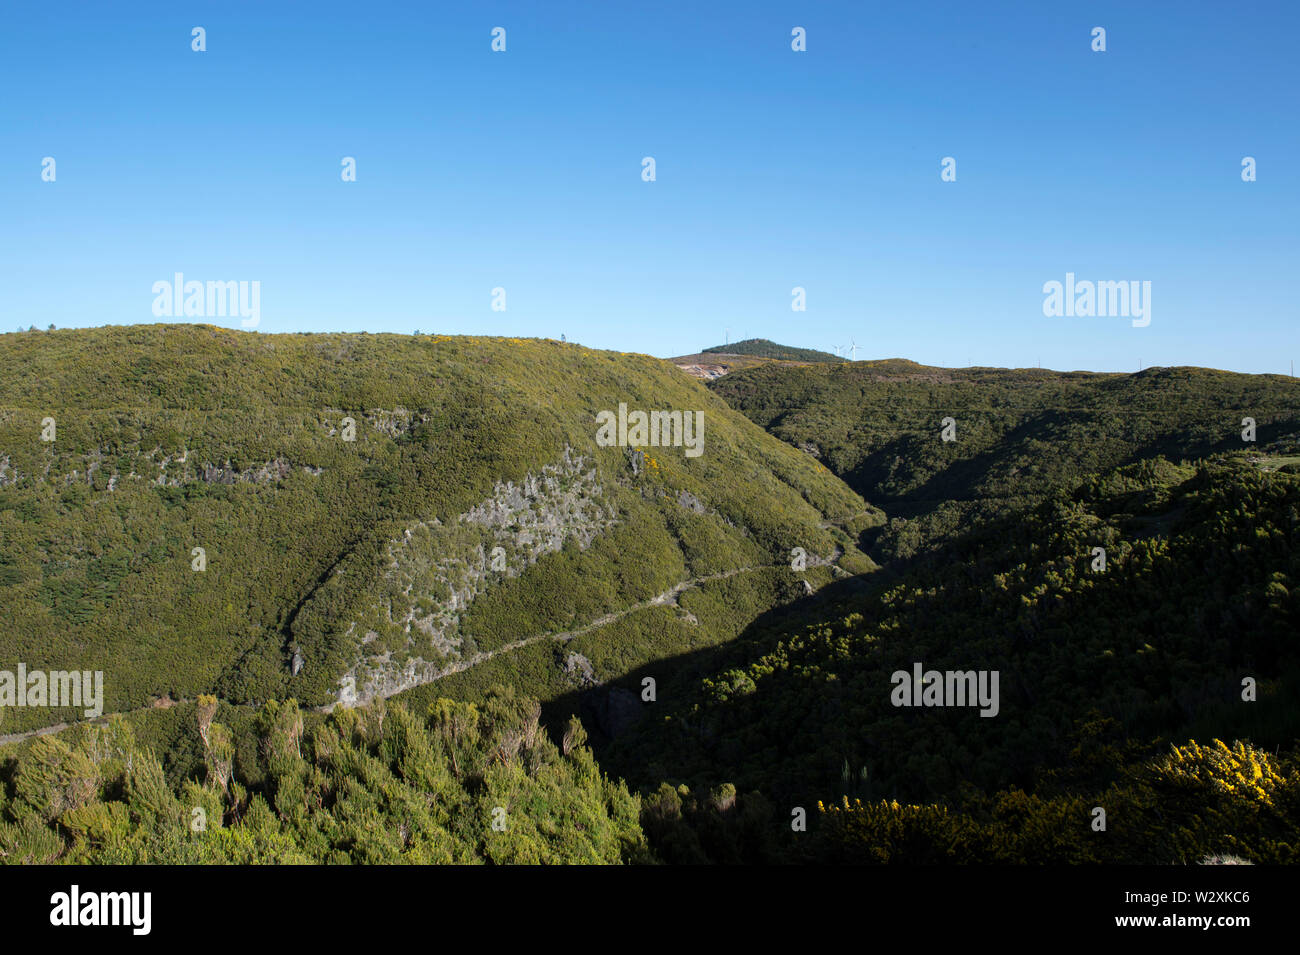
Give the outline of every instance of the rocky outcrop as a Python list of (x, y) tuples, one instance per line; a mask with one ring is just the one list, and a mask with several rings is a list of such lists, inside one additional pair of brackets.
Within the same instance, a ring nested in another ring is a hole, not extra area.
[(369, 647), (340, 683), (339, 702), (348, 705), (387, 695), (422, 684), (465, 655), (460, 624), (465, 611), (479, 595), (504, 579), (519, 576), (545, 555), (557, 552), (571, 539), (583, 550), (616, 521), (616, 514), (587, 459), (567, 447), (560, 461), (527, 475), (521, 483), (498, 482), (491, 495), (452, 521), (417, 522), (389, 545), (390, 564), (383, 597), (364, 627)]
[(595, 686), (599, 682), (589, 659), (581, 653), (570, 652), (564, 657), (563, 668), (567, 680), (576, 686), (583, 687)]
[(697, 514), (702, 514), (706, 513), (706, 507), (696, 496), (686, 491), (681, 491), (678, 496), (677, 501), (678, 505)]
[[(197, 483), (232, 485), (240, 483), (269, 484), (281, 482), (296, 468), (288, 458), (279, 456), (260, 464), (241, 469), (228, 460), (218, 464), (190, 462), (189, 452), (163, 456), (160, 449), (109, 456), (103, 449), (93, 449), (87, 454), (48, 459), (42, 473), (34, 478), (36, 483), (55, 481), (66, 485), (84, 483), (112, 493), (125, 483), (143, 480), (156, 487), (177, 487)], [(20, 478), (30, 479), (30, 475), (19, 475), (12, 466), (8, 454), (0, 454), (0, 487), (19, 483)], [(132, 461), (132, 469), (124, 473), (114, 469), (104, 477), (116, 461), (124, 459)], [(297, 466), (306, 473), (319, 477), (322, 471), (321, 467)], [(143, 478), (134, 468), (146, 471)], [(67, 470), (67, 464), (77, 465)]]
[[(242, 469), (236, 467), (228, 460), (220, 464), (203, 463), (192, 466), (188, 465), (188, 452), (184, 452), (173, 460), (170, 456), (164, 457), (159, 465), (160, 473), (154, 485), (174, 487), (194, 483), (232, 485), (240, 483), (267, 484), (280, 482), (286, 479), (295, 467), (290, 460), (282, 456), (278, 456), (261, 464)], [(314, 476), (318, 476), (323, 472), (320, 467), (298, 466), (301, 470)], [(170, 467), (177, 473), (169, 473)]]

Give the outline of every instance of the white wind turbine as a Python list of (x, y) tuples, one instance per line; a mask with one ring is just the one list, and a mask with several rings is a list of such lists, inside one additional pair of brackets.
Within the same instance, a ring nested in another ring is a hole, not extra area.
[(857, 346), (855, 340), (851, 339), (851, 356), (850, 360), (856, 361), (856, 352), (860, 346)]

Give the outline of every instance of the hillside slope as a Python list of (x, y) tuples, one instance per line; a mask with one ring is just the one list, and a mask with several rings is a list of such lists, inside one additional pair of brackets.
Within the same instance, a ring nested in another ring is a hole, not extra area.
[[(560, 633), (626, 611), (680, 586), (703, 603), (715, 577), (743, 590), (755, 613), (831, 579), (833, 561), (868, 570), (853, 541), (881, 515), (809, 457), (782, 444), (659, 360), (537, 340), (351, 335), (258, 335), (205, 326), (161, 325), (0, 335), (0, 564), (0, 598), (10, 623), (0, 644), (0, 668), (103, 670), (105, 713), (211, 693), (232, 704), (293, 697), (314, 706), (388, 696), (537, 635)], [(662, 621), (628, 645), (615, 624), (577, 661), (552, 653), (545, 663), (557, 685), (603, 682), (639, 663), (725, 638), (739, 623), (717, 611), (692, 614), (684, 597)], [(596, 414), (627, 409), (700, 412), (704, 424), (697, 455), (684, 446), (634, 448), (598, 445)], [(80, 716), (70, 708), (6, 708), (0, 732), (9, 733)], [(806, 573), (791, 572), (789, 553), (800, 546), (810, 557)]]
[[(995, 516), (1007, 508), (1030, 504), (1057, 490), (1068, 491), (1089, 475), (1159, 454), (1177, 462), (1229, 450), (1293, 452), (1300, 437), (1300, 382), (1283, 376), (1238, 374), (1198, 368), (1153, 368), (1133, 375), (1018, 369), (945, 369), (894, 359), (833, 365), (765, 366), (739, 370), (708, 386), (766, 430), (820, 461), (858, 492), (889, 512), (892, 522), (877, 543), (880, 559), (910, 557), (929, 541), (941, 540), (970, 519)], [(1254, 422), (1254, 442), (1242, 441), (1246, 417)]]
[[(1258, 861), (1296, 862), (1300, 820), (1300, 651), (1294, 640), (1300, 616), (1300, 477), (1260, 469), (1238, 454), (1183, 468), (1155, 458), (1090, 480), (1072, 493), (960, 536), (945, 552), (916, 562), (896, 581), (881, 581), (871, 594), (822, 592), (827, 601), (790, 625), (757, 629), (717, 650), (697, 680), (604, 754), (603, 765), (640, 787), (687, 785), (694, 791), (762, 792), (773, 826), (787, 813), (777, 807), (862, 800), (862, 807), (830, 817), (829, 843), (818, 850), (836, 861), (1195, 862), (1208, 853), (1231, 852)], [(893, 675), (919, 666), (928, 671), (997, 673), (996, 705), (986, 712), (971, 705), (899, 706)], [(1089, 826), (1093, 806), (1106, 806), (1112, 826), (1103, 840)], [(1202, 753), (1196, 742), (1230, 741)]]

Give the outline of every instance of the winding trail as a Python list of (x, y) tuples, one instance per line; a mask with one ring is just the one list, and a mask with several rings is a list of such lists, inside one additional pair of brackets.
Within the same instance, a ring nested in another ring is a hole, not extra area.
[[(59, 732), (75, 724), (58, 723), (31, 731), (20, 733), (4, 735), (0, 735), (0, 746), (27, 739)], [(93, 722), (100, 719), (107, 719), (106, 715), (86, 722)]]
[[(536, 634), (507, 643), (491, 650), (481, 651), (433, 672), (428, 677), (390, 692), (375, 694), (359, 701), (361, 705), (377, 698), (386, 698), (434, 682), (447, 676), (473, 668), (501, 654), (513, 652), (535, 643), (548, 640), (563, 643), (605, 626), (633, 613), (655, 606), (676, 605), (680, 593), (699, 585), (751, 572), (774, 568), (783, 565), (757, 565), (690, 579), (679, 583), (662, 593), (621, 610), (602, 615), (584, 626), (574, 630)], [(319, 712), (328, 713), (341, 704), (336, 701), (314, 709)]]
[[(450, 675), (471, 669), (499, 655), (513, 652), (535, 643), (548, 640), (563, 643), (612, 623), (626, 616), (654, 606), (677, 605), (677, 599), (685, 591), (701, 585), (747, 573), (784, 567), (784, 563), (746, 567), (690, 579), (680, 582), (664, 592), (621, 610), (605, 614), (577, 629), (560, 632), (547, 632), (531, 635), (490, 650), (481, 651), (434, 672), (427, 678), (389, 693), (376, 694), (365, 699), (362, 703), (378, 698), (386, 698), (436, 681)], [(88, 723), (106, 723), (112, 716), (136, 714), (160, 708), (154, 704), (129, 710), (105, 714), (90, 720), (73, 724), (59, 723), (29, 731), (0, 736), (0, 747)], [(315, 712), (328, 713), (341, 704), (337, 701), (310, 709)], [(180, 699), (171, 705), (192, 702), (188, 699)], [(834, 569), (841, 570), (832, 563)]]

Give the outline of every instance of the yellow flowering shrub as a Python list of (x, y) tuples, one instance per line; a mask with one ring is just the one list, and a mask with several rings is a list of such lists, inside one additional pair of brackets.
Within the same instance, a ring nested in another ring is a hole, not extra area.
[(1218, 793), (1255, 801), (1271, 807), (1273, 792), (1284, 782), (1269, 754), (1242, 740), (1237, 740), (1230, 746), (1216, 738), (1210, 745), (1203, 746), (1194, 740), (1183, 746), (1174, 746), (1170, 755), (1154, 765), (1154, 781), (1167, 783), (1179, 787), (1209, 788)]

